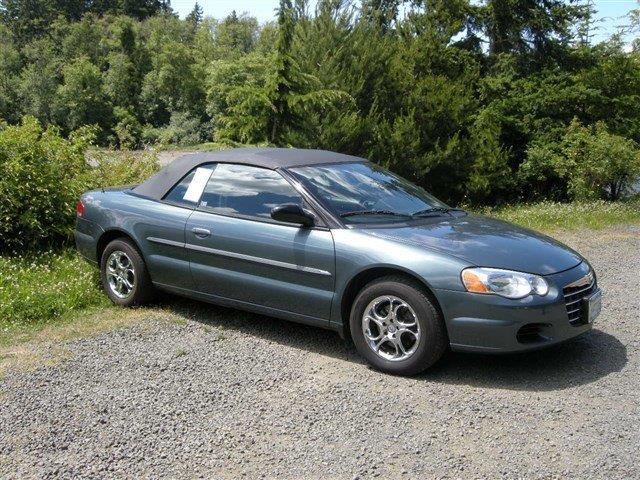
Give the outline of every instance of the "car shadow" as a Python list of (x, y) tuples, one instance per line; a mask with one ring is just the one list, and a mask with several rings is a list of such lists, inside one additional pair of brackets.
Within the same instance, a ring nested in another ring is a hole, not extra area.
[[(582, 336), (558, 345), (534, 352), (496, 355), (449, 352), (439, 363), (425, 372), (412, 378), (423, 381), (512, 390), (547, 391), (565, 389), (594, 382), (612, 373), (621, 371), (628, 361), (626, 347), (613, 335), (595, 329)], [(163, 306), (179, 316), (205, 325), (234, 330), (286, 346), (360, 364), (367, 368), (351, 343), (343, 341), (336, 332), (269, 317), (172, 296), (167, 296), (163, 302)]]
[(565, 389), (594, 382), (612, 373), (621, 371), (628, 362), (626, 347), (614, 336), (599, 330), (595, 329), (585, 334), (558, 345), (528, 353), (495, 355), (459, 353), (452, 352), (433, 368), (421, 374), (420, 378), (430, 381), (510, 390), (549, 391)]

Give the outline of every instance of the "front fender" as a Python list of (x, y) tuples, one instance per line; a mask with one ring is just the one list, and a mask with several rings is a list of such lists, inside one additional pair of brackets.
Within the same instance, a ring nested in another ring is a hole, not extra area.
[(403, 273), (415, 278), (425, 285), (433, 294), (440, 289), (465, 291), (460, 279), (460, 272), (471, 264), (453, 256), (411, 244), (403, 244), (396, 241), (369, 235), (364, 232), (356, 230), (341, 229), (332, 231), (334, 237), (336, 257), (336, 293), (331, 318), (333, 324), (343, 324), (344, 302), (349, 300), (349, 289), (354, 280), (368, 271), (379, 271), (388, 274), (392, 272)]

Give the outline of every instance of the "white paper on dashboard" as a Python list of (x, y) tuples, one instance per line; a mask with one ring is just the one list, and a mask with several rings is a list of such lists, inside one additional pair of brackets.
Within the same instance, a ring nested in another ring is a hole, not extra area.
[(210, 168), (197, 168), (193, 178), (188, 188), (183, 197), (184, 201), (194, 202), (198, 202), (212, 172)]

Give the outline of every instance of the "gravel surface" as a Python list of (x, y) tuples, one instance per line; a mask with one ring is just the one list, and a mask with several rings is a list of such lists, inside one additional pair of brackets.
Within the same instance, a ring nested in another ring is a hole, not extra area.
[(169, 311), (149, 310), (149, 318), (133, 327), (71, 342), (65, 346), (68, 354), (63, 362), (26, 371), (10, 371), (0, 381), (0, 478), (373, 478), (640, 478), (640, 344), (637, 330), (640, 307), (640, 228), (623, 227), (608, 231), (565, 235), (560, 237), (586, 255), (596, 267), (605, 295), (603, 312), (593, 333), (546, 351), (516, 356), (450, 355), (434, 369), (414, 379), (394, 377), (371, 371), (335, 333), (205, 305), (176, 300)]

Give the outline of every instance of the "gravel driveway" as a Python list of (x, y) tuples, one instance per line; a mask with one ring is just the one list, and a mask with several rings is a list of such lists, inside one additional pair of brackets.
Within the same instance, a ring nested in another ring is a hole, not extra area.
[(149, 309), (146, 319), (133, 327), (72, 342), (65, 347), (69, 353), (61, 364), (7, 373), (0, 381), (0, 478), (344, 478), (640, 478), (640, 343), (638, 333), (640, 310), (640, 228), (623, 227), (608, 231), (564, 235), (560, 238), (591, 258), (606, 294), (603, 312), (593, 333), (548, 351), (516, 356), (449, 355), (438, 367), (414, 379), (392, 377), (369, 370), (335, 333), (206, 305), (174, 300), (165, 309)]

